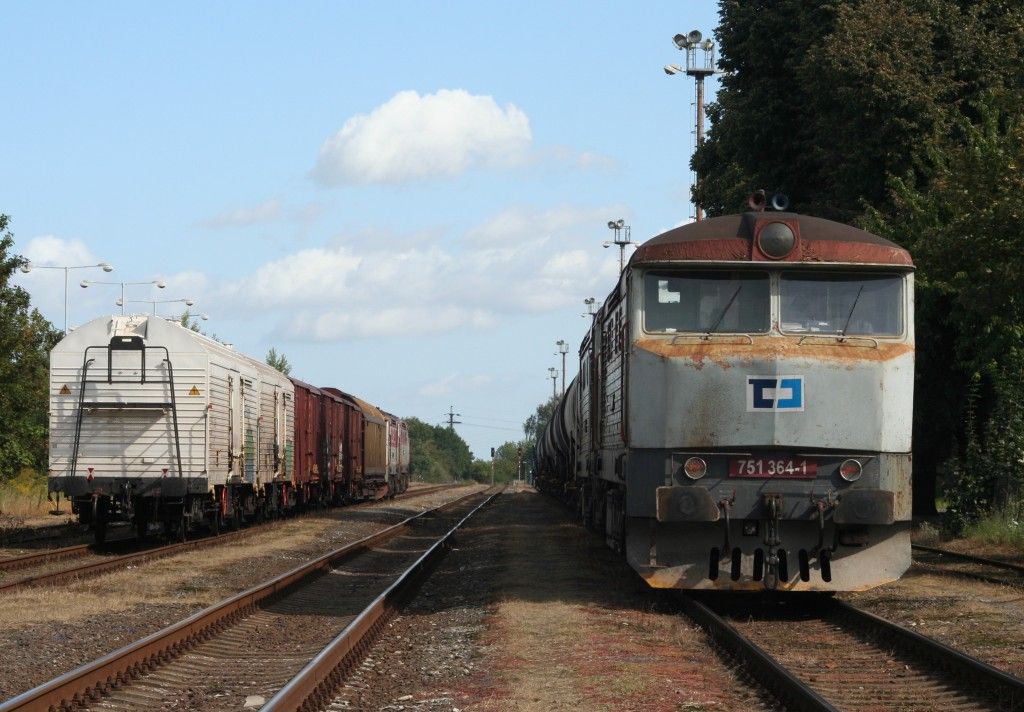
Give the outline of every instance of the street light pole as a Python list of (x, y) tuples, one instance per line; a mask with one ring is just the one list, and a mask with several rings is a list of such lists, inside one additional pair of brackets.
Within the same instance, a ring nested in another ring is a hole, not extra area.
[(549, 376), (552, 380), (553, 395), (552, 395), (553, 399), (557, 397), (557, 385), (558, 373), (557, 369), (553, 367), (549, 367), (548, 372), (549, 372)]
[(103, 262), (93, 265), (54, 266), (34, 265), (30, 262), (26, 262), (20, 266), (20, 272), (28, 273), (35, 269), (59, 269), (64, 271), (64, 334), (67, 335), (68, 331), (68, 292), (69, 272), (73, 269), (80, 269), (101, 268), (105, 272), (110, 272), (114, 269), (109, 263)]
[[(139, 303), (152, 305), (152, 313), (155, 317), (156, 315), (157, 304), (178, 303), (183, 303), (188, 307), (195, 305), (195, 299), (187, 298), (160, 300), (130, 300), (124, 301), (123, 297), (115, 303), (117, 305), (122, 307), (122, 313), (125, 305), (129, 303)], [(122, 289), (122, 296), (123, 294), (123, 287)]]
[(83, 288), (87, 288), (91, 285), (95, 284), (104, 285), (120, 285), (121, 291), (121, 297), (118, 302), (121, 308), (121, 314), (124, 315), (125, 301), (124, 297), (125, 291), (125, 286), (146, 285), (156, 285), (159, 289), (163, 289), (167, 286), (163, 280), (156, 280), (133, 282), (111, 282), (91, 280), (82, 280), (79, 285)]
[(562, 390), (563, 395), (565, 392), (566, 361), (566, 356), (568, 352), (569, 346), (568, 342), (564, 340), (558, 340), (556, 343), (558, 347), (558, 352), (561, 356), (562, 360), (561, 380)]

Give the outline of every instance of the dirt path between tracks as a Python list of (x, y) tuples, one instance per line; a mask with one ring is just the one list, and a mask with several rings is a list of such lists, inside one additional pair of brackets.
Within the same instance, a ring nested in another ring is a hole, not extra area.
[(757, 710), (762, 703), (720, 663), (701, 631), (673, 609), (672, 598), (652, 591), (597, 536), (575, 525), (557, 503), (534, 492), (504, 494), (475, 521), (411, 606), (393, 622), (330, 709), (485, 712), (571, 710)]

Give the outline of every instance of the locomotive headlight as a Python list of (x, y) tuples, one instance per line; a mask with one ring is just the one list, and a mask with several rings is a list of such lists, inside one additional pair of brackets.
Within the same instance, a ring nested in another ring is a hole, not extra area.
[(853, 482), (859, 479), (862, 474), (862, 465), (858, 460), (852, 459), (845, 460), (840, 466), (839, 471), (842, 478), (849, 482)]
[(693, 480), (697, 480), (705, 476), (707, 469), (707, 464), (702, 458), (696, 457), (690, 457), (684, 462), (683, 470), (687, 477)]
[(762, 227), (757, 236), (757, 245), (761, 252), (772, 259), (780, 259), (788, 255), (794, 248), (796, 239), (793, 230), (787, 225), (781, 222), (770, 222)]

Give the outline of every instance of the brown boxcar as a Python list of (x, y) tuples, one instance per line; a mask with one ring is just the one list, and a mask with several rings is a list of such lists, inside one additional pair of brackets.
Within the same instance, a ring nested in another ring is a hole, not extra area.
[(321, 390), (309, 384), (292, 378), (295, 389), (295, 417), (294, 482), (298, 496), (298, 505), (309, 502), (320, 498), (322, 437)]
[(342, 403), (342, 441), (340, 447), (340, 482), (341, 492), (336, 482), (335, 489), (335, 496), (345, 501), (361, 499), (363, 494), (363, 411), (351, 395), (332, 387), (325, 387), (320, 390), (332, 395)]
[(345, 429), (346, 422), (344, 402), (339, 396), (321, 388), (320, 393), (321, 417), (320, 432), (321, 440), (319, 452), (319, 466), (322, 480), (324, 484), (323, 498), (330, 502), (340, 501), (344, 495), (343, 481)]

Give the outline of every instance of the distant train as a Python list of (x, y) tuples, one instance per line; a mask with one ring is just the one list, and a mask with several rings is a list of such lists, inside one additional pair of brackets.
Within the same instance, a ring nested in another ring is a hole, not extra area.
[(860, 590), (896, 579), (910, 566), (911, 434), (914, 363), (913, 263), (907, 251), (881, 238), (840, 223), (792, 213), (755, 211), (696, 222), (665, 233), (639, 246), (594, 320), (580, 347), (580, 374), (568, 387), (537, 446), (537, 486), (577, 504), (583, 522), (604, 532), (608, 540), (653, 587), (699, 589)]
[(317, 388), (290, 377), (219, 342), (167, 320), (150, 316), (113, 316), (96, 319), (69, 333), (51, 352), (50, 387), (49, 489), (67, 495), (81, 522), (93, 525), (98, 542), (104, 539), (110, 521), (132, 521), (141, 535), (158, 523), (171, 535), (183, 538), (194, 524), (204, 524), (213, 529), (238, 526), (242, 521), (282, 515), (294, 509), (392, 496), (407, 489), (410, 475), (410, 449), (406, 422), (336, 388)]

